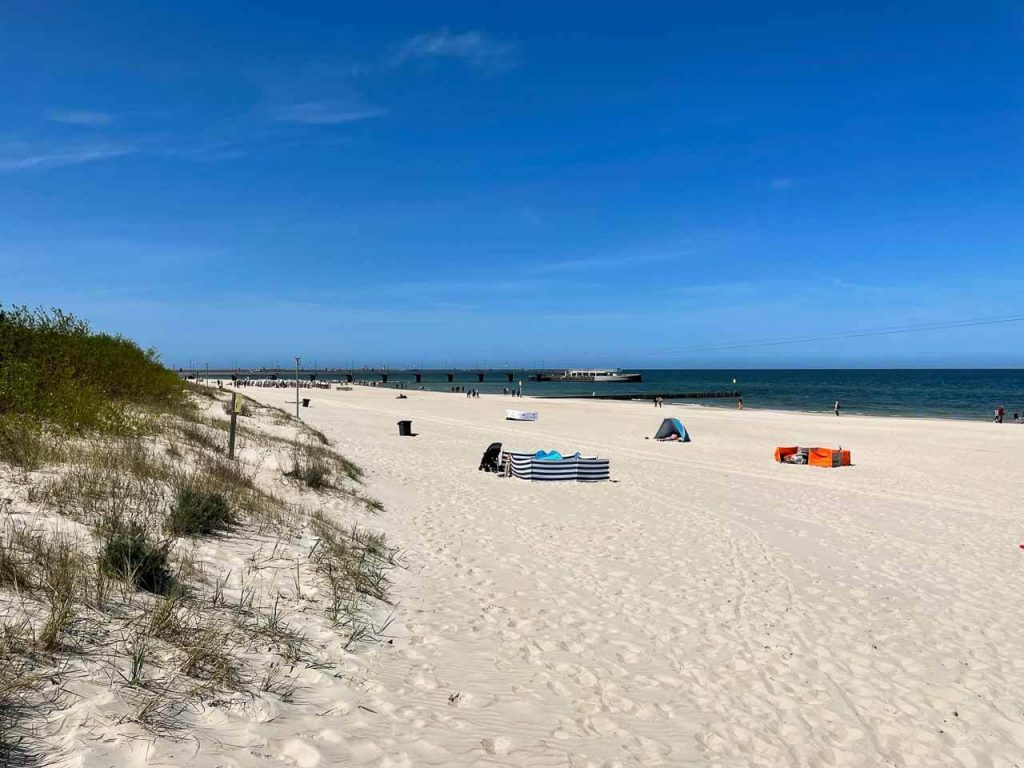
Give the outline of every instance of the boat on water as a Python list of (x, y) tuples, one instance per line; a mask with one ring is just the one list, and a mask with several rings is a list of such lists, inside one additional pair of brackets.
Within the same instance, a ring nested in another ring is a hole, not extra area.
[(559, 374), (536, 374), (529, 378), (534, 381), (569, 382), (601, 383), (642, 382), (642, 374), (624, 372), (619, 369), (571, 369)]

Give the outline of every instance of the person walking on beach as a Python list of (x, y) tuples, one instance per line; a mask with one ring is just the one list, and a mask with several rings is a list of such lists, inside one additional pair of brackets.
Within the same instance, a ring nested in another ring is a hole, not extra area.
[(1000, 424), (1003, 423), (1004, 418), (1005, 414), (1005, 409), (1003, 405), (1000, 405), (995, 412), (995, 422)]
[(840, 402), (836, 399), (834, 406), (834, 412), (837, 417), (840, 415), (840, 407), (841, 409)]
[(743, 410), (743, 402), (742, 398), (739, 398), (738, 401), (737, 406), (738, 404), (738, 410)]

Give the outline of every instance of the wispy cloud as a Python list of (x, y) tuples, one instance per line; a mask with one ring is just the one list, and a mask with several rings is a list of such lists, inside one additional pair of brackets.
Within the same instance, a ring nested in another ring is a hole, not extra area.
[(693, 253), (688, 251), (682, 251), (675, 253), (651, 253), (627, 255), (603, 256), (572, 259), (539, 263), (531, 266), (532, 271), (543, 273), (564, 273), (629, 268), (665, 262)]
[(386, 114), (386, 110), (374, 107), (347, 104), (326, 100), (317, 100), (277, 106), (271, 111), (276, 121), (312, 125), (333, 125), (354, 122), (381, 116)]
[(409, 281), (396, 284), (389, 284), (380, 288), (411, 294), (442, 294), (471, 292), (478, 293), (493, 293), (497, 294), (526, 292), (536, 289), (538, 283), (533, 280), (496, 280), (491, 277), (482, 275), (478, 280), (431, 280)]
[(94, 144), (84, 145), (38, 148), (19, 145), (0, 147), (0, 173), (13, 173), (22, 171), (45, 170), (65, 166), (96, 162), (134, 154), (138, 150), (134, 146), (122, 144)]
[(470, 31), (459, 33), (452, 33), (445, 29), (434, 32), (417, 35), (400, 44), (390, 59), (391, 66), (397, 67), (414, 60), (449, 59), (459, 59), (481, 69), (490, 70), (501, 70), (513, 67), (517, 62), (517, 49), (515, 45), (494, 40), (479, 31)]
[(113, 122), (112, 116), (106, 112), (87, 110), (53, 110), (48, 115), (49, 121), (71, 125), (92, 126), (99, 126), (108, 125)]

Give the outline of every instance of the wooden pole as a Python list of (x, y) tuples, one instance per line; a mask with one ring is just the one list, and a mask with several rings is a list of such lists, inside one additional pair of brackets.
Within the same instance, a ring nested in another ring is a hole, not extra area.
[(239, 407), (239, 401), (241, 397), (240, 393), (233, 392), (231, 399), (229, 435), (228, 456), (229, 460), (234, 460), (236, 429), (237, 414)]

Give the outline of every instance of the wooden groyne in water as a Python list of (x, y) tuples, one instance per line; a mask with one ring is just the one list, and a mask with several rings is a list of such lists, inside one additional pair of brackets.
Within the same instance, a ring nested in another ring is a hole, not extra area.
[(743, 394), (739, 391), (720, 391), (714, 392), (666, 393), (603, 394), (595, 394), (589, 395), (583, 394), (561, 395), (536, 395), (536, 397), (547, 399), (591, 399), (635, 401), (652, 400), (660, 397), (664, 400), (701, 399), (730, 398), (740, 398)]

